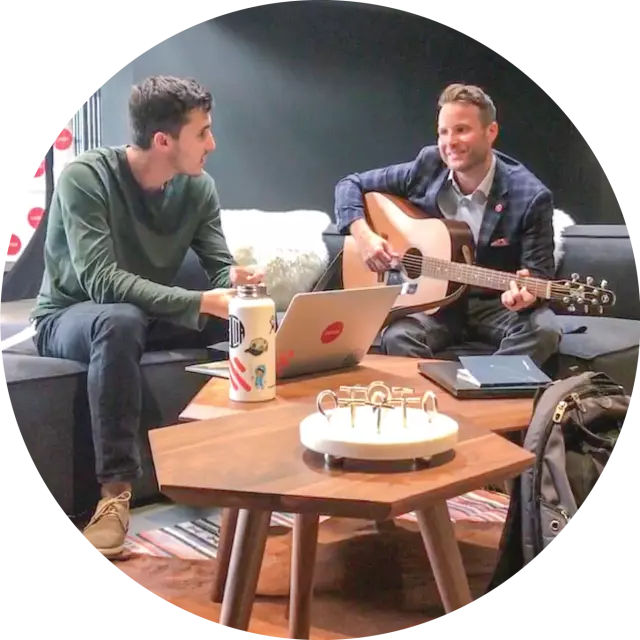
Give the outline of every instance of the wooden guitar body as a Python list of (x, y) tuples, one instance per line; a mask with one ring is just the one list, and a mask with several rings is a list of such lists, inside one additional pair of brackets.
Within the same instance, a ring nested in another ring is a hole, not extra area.
[(397, 318), (415, 312), (433, 313), (456, 300), (465, 293), (469, 285), (497, 291), (507, 291), (513, 281), (541, 299), (554, 301), (573, 313), (579, 306), (585, 314), (595, 311), (602, 314), (605, 307), (612, 307), (616, 301), (615, 293), (607, 288), (605, 279), (597, 286), (591, 276), (581, 283), (578, 274), (573, 274), (570, 280), (551, 280), (515, 274), (474, 265), (475, 245), (471, 231), (466, 223), (438, 218), (430, 218), (406, 200), (387, 194), (372, 192), (364, 196), (366, 218), (372, 230), (387, 240), (401, 258), (396, 270), (380, 274), (371, 271), (360, 255), (352, 236), (345, 237), (342, 259), (343, 289), (407, 283), (412, 290), (400, 294), (384, 324), (388, 324)]
[[(368, 193), (364, 196), (366, 217), (371, 228), (379, 235), (388, 240), (395, 251), (403, 258), (405, 272), (402, 281), (412, 283), (414, 292), (398, 296), (394, 307), (408, 313), (414, 308), (432, 314), (460, 297), (469, 287), (441, 278), (433, 278), (422, 275), (419, 260), (423, 256), (455, 262), (472, 263), (475, 247), (470, 228), (464, 223), (436, 218), (428, 218), (418, 209), (406, 201), (388, 194)], [(363, 261), (351, 236), (345, 236), (342, 271), (344, 289), (375, 286), (390, 283), (390, 274), (373, 273)], [(415, 263), (410, 259), (415, 254)]]

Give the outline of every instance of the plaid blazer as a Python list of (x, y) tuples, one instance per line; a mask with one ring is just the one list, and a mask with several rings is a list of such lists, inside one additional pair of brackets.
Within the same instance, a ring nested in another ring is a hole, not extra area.
[[(498, 151), (494, 151), (497, 159), (494, 181), (488, 199), (479, 234), (475, 256), (476, 264), (490, 268), (513, 272), (521, 268), (528, 268), (533, 276), (552, 278), (554, 274), (553, 198), (550, 190), (521, 163)], [(413, 161), (348, 175), (339, 181), (335, 189), (335, 221), (340, 234), (347, 235), (351, 222), (364, 216), (363, 194), (372, 191), (387, 193), (406, 199), (424, 212), (427, 217), (444, 218), (437, 204), (438, 194), (445, 184), (449, 171), (440, 156), (436, 145), (424, 147)]]

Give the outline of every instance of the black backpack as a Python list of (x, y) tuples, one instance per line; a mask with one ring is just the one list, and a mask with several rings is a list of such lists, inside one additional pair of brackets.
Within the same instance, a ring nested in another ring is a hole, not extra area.
[(630, 398), (621, 386), (604, 373), (588, 371), (553, 383), (538, 391), (534, 401), (532, 417), (524, 439), (524, 448), (536, 455), (534, 465), (517, 477), (513, 484), (509, 508), (500, 544), (497, 566), (487, 590), (490, 591), (507, 580), (544, 550), (563, 529), (584, 502), (600, 476), (614, 449), (628, 409)]

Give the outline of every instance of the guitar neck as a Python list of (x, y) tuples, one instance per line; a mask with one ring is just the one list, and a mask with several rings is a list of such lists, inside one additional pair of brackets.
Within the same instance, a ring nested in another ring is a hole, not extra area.
[(515, 281), (519, 287), (526, 286), (527, 290), (537, 297), (550, 300), (556, 297), (553, 286), (551, 281), (530, 277), (518, 277), (514, 274), (462, 263), (448, 261), (422, 256), (422, 274), (426, 276), (499, 291), (509, 290), (511, 281)]

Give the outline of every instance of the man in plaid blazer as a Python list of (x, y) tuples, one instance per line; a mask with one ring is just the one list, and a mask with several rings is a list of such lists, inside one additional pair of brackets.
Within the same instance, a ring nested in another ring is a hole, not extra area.
[[(346, 176), (335, 186), (335, 222), (342, 234), (352, 234), (364, 262), (374, 272), (384, 272), (399, 257), (389, 243), (370, 228), (364, 216), (363, 194), (374, 191), (392, 194), (406, 199), (430, 216), (459, 220), (468, 223), (476, 243), (476, 264), (497, 270), (515, 272), (519, 275), (552, 278), (554, 273), (553, 200), (551, 192), (527, 169), (517, 161), (493, 149), (498, 130), (494, 103), (479, 87), (453, 83), (443, 91), (438, 102), (438, 145), (424, 147), (414, 161)], [(529, 292), (512, 282), (511, 289), (500, 294), (472, 288), (469, 295), (431, 315), (416, 313), (397, 320), (387, 327), (382, 336), (382, 351), (387, 354), (429, 358), (464, 339), (476, 339), (495, 345), (497, 354), (529, 355), (539, 366), (557, 351), (562, 332), (552, 311)]]

